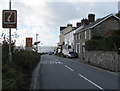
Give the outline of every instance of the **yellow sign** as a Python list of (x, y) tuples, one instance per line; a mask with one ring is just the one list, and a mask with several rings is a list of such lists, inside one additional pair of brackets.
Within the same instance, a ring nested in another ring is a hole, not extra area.
[(26, 47), (32, 47), (32, 38), (26, 38)]

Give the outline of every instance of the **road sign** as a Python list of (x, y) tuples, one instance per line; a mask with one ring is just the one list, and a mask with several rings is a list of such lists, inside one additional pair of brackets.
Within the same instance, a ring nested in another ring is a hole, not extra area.
[(3, 20), (2, 21), (3, 25), (1, 26), (4, 28), (17, 28), (17, 11), (15, 10), (3, 10), (2, 17)]
[(26, 38), (26, 47), (32, 47), (32, 38)]

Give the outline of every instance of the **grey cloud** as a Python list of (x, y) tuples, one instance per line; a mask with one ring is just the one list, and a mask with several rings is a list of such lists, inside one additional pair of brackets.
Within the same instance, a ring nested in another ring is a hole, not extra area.
[(56, 16), (54, 18), (50, 18), (47, 20), (51, 20), (50, 21), (55, 23), (52, 24), (58, 25), (56, 24), (60, 25), (58, 24), (64, 24), (71, 20), (78, 19), (78, 21), (82, 18), (86, 18), (89, 11), (89, 13), (96, 13), (97, 17), (99, 17), (107, 14), (116, 12), (117, 11), (117, 7), (114, 6), (118, 3), (116, 2), (96, 2), (93, 4), (89, 2), (77, 2), (79, 3), (75, 2), (76, 3), (72, 2), (73, 3), (65, 2), (50, 2), (52, 3), (47, 3), (47, 9), (48, 7), (52, 14)]

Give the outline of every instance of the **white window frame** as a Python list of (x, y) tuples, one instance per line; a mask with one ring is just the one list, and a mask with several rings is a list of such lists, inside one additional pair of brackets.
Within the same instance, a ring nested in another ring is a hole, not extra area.
[(88, 34), (90, 40), (91, 38), (91, 31), (89, 29), (89, 36)]
[(83, 32), (85, 33), (85, 39), (87, 39), (87, 31)]
[(80, 39), (80, 32), (78, 35), (78, 39)]
[(77, 54), (77, 42), (75, 45), (75, 50)]

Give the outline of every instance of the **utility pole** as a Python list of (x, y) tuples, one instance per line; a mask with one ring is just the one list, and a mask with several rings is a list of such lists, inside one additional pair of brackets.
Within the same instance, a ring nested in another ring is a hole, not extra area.
[[(40, 34), (36, 34), (36, 43), (38, 40), (38, 35)], [(38, 44), (36, 44), (36, 52), (38, 52)]]
[[(9, 60), (10, 64), (12, 62), (12, 58), (11, 45), (11, 28), (9, 28)], [(11, 10), (11, 0), (9, 2), (9, 10)]]

